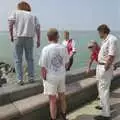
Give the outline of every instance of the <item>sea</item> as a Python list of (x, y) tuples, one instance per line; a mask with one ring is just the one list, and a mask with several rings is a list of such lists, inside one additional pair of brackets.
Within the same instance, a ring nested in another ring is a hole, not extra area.
[[(89, 42), (91, 41), (89, 40), (95, 40), (100, 44), (101, 41), (97, 32), (98, 31), (70, 31), (70, 37), (75, 40), (76, 44), (77, 52), (74, 58), (74, 63), (72, 67), (72, 69), (79, 69), (87, 67), (90, 55), (90, 52), (87, 47)], [(14, 51), (13, 47), (13, 43), (11, 43), (9, 37), (9, 33), (5, 31), (1, 31), (0, 34), (0, 59), (1, 63), (2, 61), (13, 65), (14, 67), (13, 51)], [(36, 48), (36, 43), (35, 41), (34, 48), (34, 55), (35, 69), (37, 73), (39, 70), (39, 68), (38, 63), (41, 51), (44, 46), (48, 44), (47, 38), (46, 34), (48, 33), (46, 31), (42, 31), (41, 34), (41, 44), (40, 48)], [(59, 42), (63, 42), (61, 41), (65, 38), (63, 38), (63, 31), (61, 31), (59, 32), (60, 36)], [(112, 33), (117, 36), (120, 36), (120, 31), (113, 31)], [(24, 65), (26, 65), (25, 59), (24, 61)], [(24, 57), (23, 58), (24, 60)]]

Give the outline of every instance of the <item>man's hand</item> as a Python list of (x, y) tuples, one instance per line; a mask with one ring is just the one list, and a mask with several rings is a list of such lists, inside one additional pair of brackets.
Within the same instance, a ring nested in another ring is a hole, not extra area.
[(11, 42), (14, 42), (14, 38), (12, 37), (10, 38)]
[(42, 67), (41, 70), (41, 75), (44, 81), (45, 80), (46, 80), (47, 71), (45, 67)]
[(76, 53), (76, 51), (74, 51), (71, 55), (70, 57), (73, 57)]
[(76, 53), (76, 51), (74, 51), (73, 54), (74, 56)]
[(108, 71), (112, 64), (114, 59), (114, 56), (109, 55), (106, 62), (105, 67), (105, 71)]
[(40, 41), (37, 41), (37, 48), (41, 47), (40, 46)]
[(88, 68), (86, 71), (86, 72), (88, 75), (91, 71), (92, 70)]
[(105, 67), (105, 71), (108, 71), (110, 67), (110, 65), (106, 64)]

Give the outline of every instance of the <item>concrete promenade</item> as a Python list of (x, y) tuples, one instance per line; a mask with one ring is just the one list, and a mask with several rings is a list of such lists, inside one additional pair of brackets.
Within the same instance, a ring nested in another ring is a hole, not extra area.
[[(4, 85), (0, 89), (0, 120), (49, 120), (49, 112), (48, 97), (43, 95), (42, 93), (43, 91), (43, 87), (41, 81), (39, 80), (32, 84), (27, 83), (23, 86), (20, 86), (16, 84), (15, 79), (14, 82), (8, 81), (8, 83)], [(84, 69), (80, 70), (75, 70), (67, 73), (66, 80), (66, 87), (67, 89), (66, 94), (68, 110), (69, 113), (68, 118), (71, 120), (93, 120), (93, 116), (99, 114), (100, 111), (96, 111), (94, 108), (95, 105), (97, 105), (97, 101), (95, 101), (91, 103), (90, 102), (96, 99), (97, 95), (97, 84), (95, 76), (95, 70), (92, 71), (89, 75), (87, 74), (86, 73)], [(118, 107), (118, 106), (120, 99), (117, 100), (118, 94), (120, 90), (118, 88), (120, 87), (120, 69), (119, 69), (114, 72), (114, 78), (112, 81), (112, 85), (111, 89), (113, 92), (116, 88), (119, 91), (114, 93), (114, 91), (111, 96), (113, 96), (111, 100), (115, 102), (113, 103), (112, 101), (112, 104), (115, 109), (114, 113), (112, 113), (112, 116), (116, 116), (113, 118), (118, 118), (116, 117), (117, 111), (116, 106)], [(90, 103), (89, 105), (85, 106), (83, 106), (87, 104)], [(116, 101), (113, 100), (116, 98)], [(117, 119), (116, 119), (114, 120), (119, 120)], [(116, 103), (117, 105), (115, 106)]]
[[(101, 111), (95, 109), (95, 105), (96, 106), (98, 105), (98, 101), (96, 100), (94, 101), (93, 101), (89, 103), (81, 108), (74, 111), (68, 115), (69, 120), (94, 120), (94, 116), (99, 115)], [(120, 88), (117, 89), (112, 92), (111, 93), (111, 100), (110, 98), (111, 106), (111, 110), (112, 120), (120, 120)]]

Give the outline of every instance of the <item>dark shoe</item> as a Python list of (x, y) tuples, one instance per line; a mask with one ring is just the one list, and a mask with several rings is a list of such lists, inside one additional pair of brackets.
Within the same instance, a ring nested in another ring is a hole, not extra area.
[(20, 86), (24, 85), (24, 81), (22, 80), (18, 80), (17, 84), (18, 82), (18, 85), (22, 85)]
[[(96, 106), (95, 108), (99, 110), (100, 110), (104, 109), (100, 106)], [(111, 107), (110, 106), (110, 110), (113, 110), (115, 108)]]
[(29, 82), (30, 83), (35, 83), (34, 79), (30, 79)]
[(99, 106), (94, 107), (99, 110), (102, 110), (102, 108), (103, 107)]
[(95, 120), (111, 120), (111, 117), (98, 116), (94, 117)]
[(97, 96), (97, 100), (100, 100), (99, 96), (98, 98)]
[(66, 118), (66, 114), (61, 113), (61, 119), (64, 120), (69, 120)]

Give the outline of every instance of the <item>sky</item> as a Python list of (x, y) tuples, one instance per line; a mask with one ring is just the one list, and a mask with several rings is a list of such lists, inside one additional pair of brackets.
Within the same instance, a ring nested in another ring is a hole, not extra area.
[[(28, 1), (31, 5), (33, 14), (37, 16), (39, 19), (41, 26), (42, 30), (45, 30), (52, 27), (56, 27), (57, 29), (64, 30), (68, 29), (69, 30), (96, 30), (96, 29), (99, 25), (104, 23), (105, 24), (109, 25), (112, 30), (120, 30), (120, 0), (25, 0)], [(22, 0), (0, 0), (1, 1), (0, 8), (0, 31), (7, 30), (8, 30), (8, 26), (7, 21), (8, 17), (11, 13), (12, 11), (16, 10), (17, 3)]]

